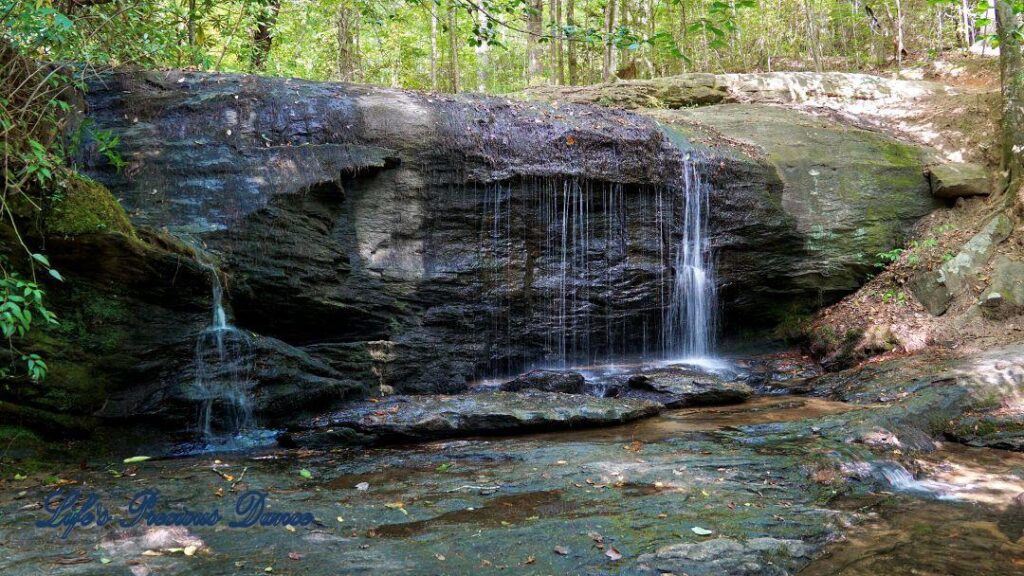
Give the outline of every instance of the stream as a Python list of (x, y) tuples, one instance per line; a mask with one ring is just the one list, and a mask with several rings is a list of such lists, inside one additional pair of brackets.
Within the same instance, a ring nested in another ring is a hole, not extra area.
[[(1015, 574), (1024, 569), (1023, 523), (1018, 495), (1024, 492), (1024, 455), (946, 445), (909, 461), (911, 483), (890, 482), (882, 471), (899, 465), (897, 455), (830, 437), (831, 425), (871, 411), (875, 408), (811, 398), (763, 396), (736, 406), (668, 410), (659, 416), (616, 427), (504, 437), (485, 437), (363, 449), (297, 450), (270, 449), (152, 460), (131, 464), (92, 456), (55, 474), (65, 486), (97, 494), (115, 518), (130, 516), (127, 504), (140, 489), (159, 489), (159, 511), (218, 511), (226, 520), (212, 527), (79, 527), (61, 540), (57, 528), (33, 529), (31, 524), (49, 517), (40, 504), (52, 488), (42, 473), (0, 492), (0, 563), (4, 574), (30, 574), (45, 566), (50, 574), (124, 573), (129, 574), (451, 574), (455, 573), (592, 574)], [(266, 511), (310, 512), (316, 520), (307, 525), (228, 528), (238, 496), (248, 490), (267, 491)]]

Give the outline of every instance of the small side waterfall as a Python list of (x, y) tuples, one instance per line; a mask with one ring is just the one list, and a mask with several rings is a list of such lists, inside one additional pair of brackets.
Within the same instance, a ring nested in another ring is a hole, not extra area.
[(682, 190), (684, 203), (681, 240), (675, 256), (674, 275), (668, 309), (664, 322), (669, 334), (666, 340), (670, 347), (668, 354), (690, 360), (707, 359), (713, 355), (715, 337), (717, 296), (714, 262), (709, 243), (708, 230), (710, 185), (704, 181), (695, 162), (688, 155), (683, 161)]
[(195, 398), (200, 401), (200, 412), (197, 426), (206, 442), (230, 439), (255, 427), (250, 393), (253, 382), (252, 346), (249, 335), (229, 324), (223, 302), (223, 287), (216, 269), (210, 265), (212, 284), (212, 323), (198, 335), (195, 351)]

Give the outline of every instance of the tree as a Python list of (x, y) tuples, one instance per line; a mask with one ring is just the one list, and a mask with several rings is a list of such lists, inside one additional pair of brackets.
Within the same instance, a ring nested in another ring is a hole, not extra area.
[(260, 0), (256, 3), (255, 26), (253, 32), (250, 68), (254, 71), (261, 71), (265, 69), (267, 60), (273, 43), (273, 31), (281, 6), (281, 0)]
[(543, 0), (529, 0), (529, 5), (526, 16), (527, 24), (527, 55), (528, 59), (527, 68), (527, 85), (533, 85), (539, 83), (542, 77), (542, 69), (540, 40), (543, 35), (543, 24), (542, 20)]
[(357, 37), (359, 26), (359, 13), (358, 9), (351, 0), (343, 0), (339, 7), (337, 19), (337, 37), (338, 51), (337, 60), (338, 76), (341, 81), (351, 82), (359, 80), (359, 61)]
[(1021, 14), (1024, 10), (1024, 1), (996, 0), (996, 23), (1000, 54), (1002, 101), (1002, 131), (1003, 143), (1002, 166), (1007, 175), (1007, 182), (1011, 189), (1011, 193), (1024, 182), (1024, 53), (1022, 53), (1022, 41)]
[(449, 0), (448, 13), (448, 27), (449, 65), (449, 76), (452, 93), (456, 93), (460, 92), (459, 73), (458, 42), (457, 17), (457, 0)]

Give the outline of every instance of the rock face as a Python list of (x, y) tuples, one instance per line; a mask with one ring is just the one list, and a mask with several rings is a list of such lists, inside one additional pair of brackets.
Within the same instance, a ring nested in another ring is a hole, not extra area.
[(932, 193), (935, 197), (946, 198), (954, 198), (987, 195), (991, 194), (991, 188), (988, 171), (983, 166), (964, 163), (948, 163), (928, 167), (928, 175)]
[[(877, 253), (890, 249), (905, 233), (909, 225), (936, 206), (920, 168), (930, 155), (921, 149), (907, 146), (874, 133), (849, 128), (830, 120), (772, 106), (732, 104), (668, 112), (650, 112), (653, 117), (697, 141), (724, 138), (765, 159), (782, 186), (779, 195), (773, 198), (774, 209), (747, 204), (749, 197), (736, 195), (736, 204), (728, 197), (719, 199), (713, 218), (718, 232), (713, 240), (718, 248), (723, 297), (745, 321), (776, 322), (802, 309), (833, 301), (859, 287), (872, 270)], [(773, 224), (781, 219), (786, 225)], [(755, 179), (747, 185), (759, 185)]]
[(289, 435), (286, 442), (305, 446), (322, 445), (361, 439), (366, 442), (385, 441), (403, 441), (488, 434), (503, 434), (533, 431), (544, 431), (618, 424), (657, 414), (661, 408), (657, 403), (632, 399), (607, 399), (548, 392), (531, 391), (522, 393), (490, 392), (450, 396), (430, 395), (393, 397), (381, 402), (365, 402), (353, 404), (340, 411), (299, 424), (296, 431)]
[(577, 372), (567, 372), (552, 370), (532, 370), (508, 382), (503, 383), (500, 387), (501, 391), (515, 392), (530, 389), (534, 389), (549, 392), (558, 392), (572, 394), (584, 394), (586, 381), (583, 375)]
[[(229, 314), (239, 329), (257, 333), (267, 349), (285, 350), (286, 369), (258, 372), (259, 411), (272, 411), (278, 390), (291, 389), (289, 408), (339, 398), (387, 384), (402, 393), (459, 391), (473, 378), (553, 361), (597, 361), (667, 347), (663, 322), (681, 235), (683, 170), (690, 162), (713, 186), (709, 229), (719, 266), (724, 325), (772, 323), (797, 308), (824, 304), (858, 287), (876, 252), (891, 248), (907, 226), (933, 206), (922, 171), (926, 152), (877, 135), (797, 113), (730, 105), (671, 113), (664, 127), (648, 117), (588, 106), (529, 104), (472, 96), (450, 97), (356, 86), (243, 76), (171, 72), (128, 72), (105, 75), (88, 92), (89, 118), (120, 137), (127, 166), (120, 174), (88, 150), (83, 165), (119, 197), (136, 225), (162, 229), (204, 245), (224, 275)], [(121, 403), (123, 415), (144, 414), (185, 401), (193, 374), (156, 360), (138, 380), (148, 399)], [(177, 352), (184, 355), (190, 338), (183, 337)], [(141, 322), (132, 329), (143, 332), (156, 328)]]

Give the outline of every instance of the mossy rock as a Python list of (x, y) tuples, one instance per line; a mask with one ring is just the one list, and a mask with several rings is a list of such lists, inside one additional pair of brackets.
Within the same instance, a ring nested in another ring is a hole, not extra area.
[(80, 175), (72, 175), (64, 183), (59, 192), (53, 195), (51, 205), (45, 218), (45, 229), (48, 234), (70, 236), (89, 233), (106, 232), (117, 232), (134, 237), (135, 233), (127, 214), (117, 200), (105, 186)]

